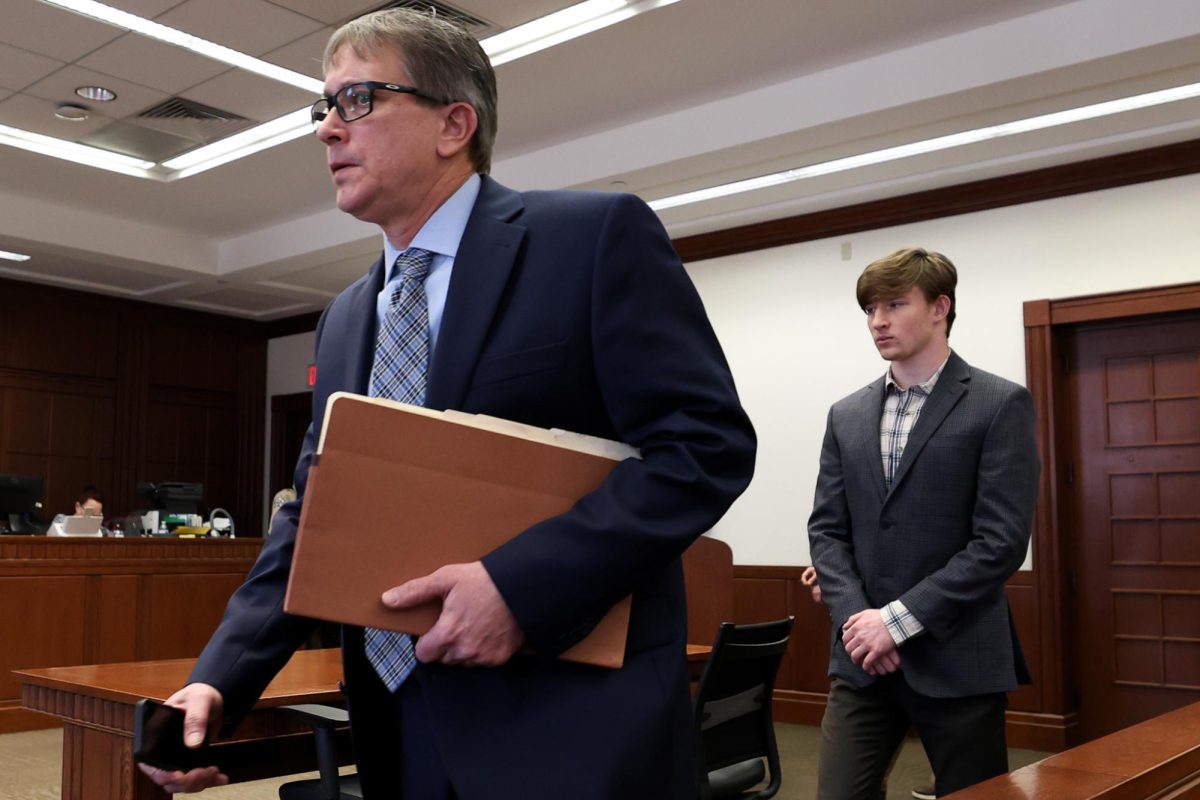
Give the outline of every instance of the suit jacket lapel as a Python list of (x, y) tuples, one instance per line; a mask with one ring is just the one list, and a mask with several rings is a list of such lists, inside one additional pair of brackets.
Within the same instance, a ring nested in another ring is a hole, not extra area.
[(889, 496), (893, 493), (923, 448), (966, 392), (970, 376), (968, 364), (952, 352), (950, 357), (932, 393), (923, 406), (919, 417), (907, 440), (901, 460), (893, 477)]
[(383, 287), (386, 274), (381, 255), (369, 270), (365, 280), (352, 290), (354, 294), (348, 308), (362, 311), (346, 321), (345, 349), (344, 362), (346, 366), (345, 385), (349, 391), (366, 395), (369, 390), (369, 380), (374, 358), (376, 331), (376, 299)]
[(875, 487), (881, 502), (885, 496), (883, 471), (879, 429), (886, 384), (885, 379), (881, 377), (863, 390), (862, 400), (863, 406), (860, 416), (867, 424), (862, 432), (872, 457), (867, 459), (868, 467), (870, 473), (868, 483)]
[(464, 400), (469, 383), (514, 264), (519, 247), (525, 233), (525, 227), (510, 222), (524, 207), (520, 195), (484, 176), (480, 192), (464, 233), (455, 259), (437, 346), (433, 358), (425, 405), (436, 409), (459, 408)]

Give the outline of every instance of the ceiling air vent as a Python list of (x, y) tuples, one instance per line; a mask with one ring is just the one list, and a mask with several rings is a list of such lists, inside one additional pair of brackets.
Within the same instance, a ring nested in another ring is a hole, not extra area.
[(209, 143), (226, 137), (251, 126), (254, 122), (240, 115), (178, 97), (172, 97), (140, 113), (130, 120), (146, 127), (184, 137), (199, 143)]
[(473, 15), (445, 3), (434, 0), (396, 0), (380, 6), (377, 10), (396, 8), (406, 8), (429, 12), (461, 25), (474, 36), (478, 38), (498, 32), (498, 27)]

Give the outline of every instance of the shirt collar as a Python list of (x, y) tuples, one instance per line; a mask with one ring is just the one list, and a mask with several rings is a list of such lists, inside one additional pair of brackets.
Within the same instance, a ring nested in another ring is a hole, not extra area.
[[(909, 387), (910, 390), (914, 390), (921, 394), (927, 395), (931, 394), (940, 376), (948, 362), (949, 354), (930, 378), (923, 382)], [(890, 365), (885, 376), (885, 391), (894, 391), (898, 392), (902, 391), (896, 383), (892, 374)]]
[[(457, 251), (481, 187), (481, 180), (479, 174), (472, 174), (434, 213), (414, 237), (409, 247), (427, 250), (437, 256), (444, 256), (452, 259), (456, 257)], [(388, 271), (388, 281), (393, 277), (392, 273), (396, 258), (403, 250), (395, 246), (384, 236), (384, 256)]]

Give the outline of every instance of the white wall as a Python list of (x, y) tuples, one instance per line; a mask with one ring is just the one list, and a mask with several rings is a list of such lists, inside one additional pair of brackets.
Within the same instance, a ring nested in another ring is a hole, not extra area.
[[(1200, 280), (1200, 175), (1169, 180), (942, 219), (705, 261), (688, 266), (733, 368), (739, 391), (759, 435), (758, 466), (753, 484), (717, 527), (715, 534), (731, 544), (738, 564), (796, 565), (809, 563), (805, 523), (810, 511), (826, 411), (832, 402), (880, 376), (885, 367), (874, 348), (853, 295), (856, 278), (867, 263), (900, 247), (918, 245), (943, 252), (959, 267), (958, 313), (950, 343), (968, 362), (1025, 384), (1023, 301), (1066, 297)], [(268, 396), (306, 390), (303, 371), (312, 358), (312, 333), (272, 340), (268, 352)], [(852, 258), (843, 262), (840, 253), (844, 242), (851, 244)]]
[[(810, 511), (828, 405), (881, 375), (885, 367), (876, 352), (853, 294), (858, 275), (869, 262), (903, 246), (924, 246), (944, 253), (958, 266), (957, 316), (950, 345), (970, 363), (1025, 384), (1023, 301), (1067, 297), (1200, 280), (1200, 175), (1168, 180), (976, 213), (705, 261), (689, 266), (732, 367), (741, 397), (759, 435), (758, 467), (753, 484), (717, 527), (715, 534), (731, 544), (737, 564), (807, 565), (806, 519)], [(841, 260), (842, 242), (851, 243), (852, 259)]]

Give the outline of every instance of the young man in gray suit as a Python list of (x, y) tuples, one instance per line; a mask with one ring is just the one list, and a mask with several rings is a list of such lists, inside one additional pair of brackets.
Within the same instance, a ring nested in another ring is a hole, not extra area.
[(824, 717), (818, 800), (875, 800), (887, 762), (911, 725), (918, 730), (936, 776), (936, 792), (940, 796), (1008, 771), (1004, 727), (1005, 693), (1030, 680), (1011, 619), (1003, 584), (1025, 559), (1039, 476), (1031, 395), (1023, 387), (973, 367), (949, 349), (948, 338), (955, 316), (956, 269), (944, 255), (920, 249), (905, 249), (872, 263), (859, 278), (856, 294), (878, 352), (891, 364), (885, 376), (834, 404), (829, 413), (809, 533), (812, 558), (834, 626), (829, 673), (833, 679)]

